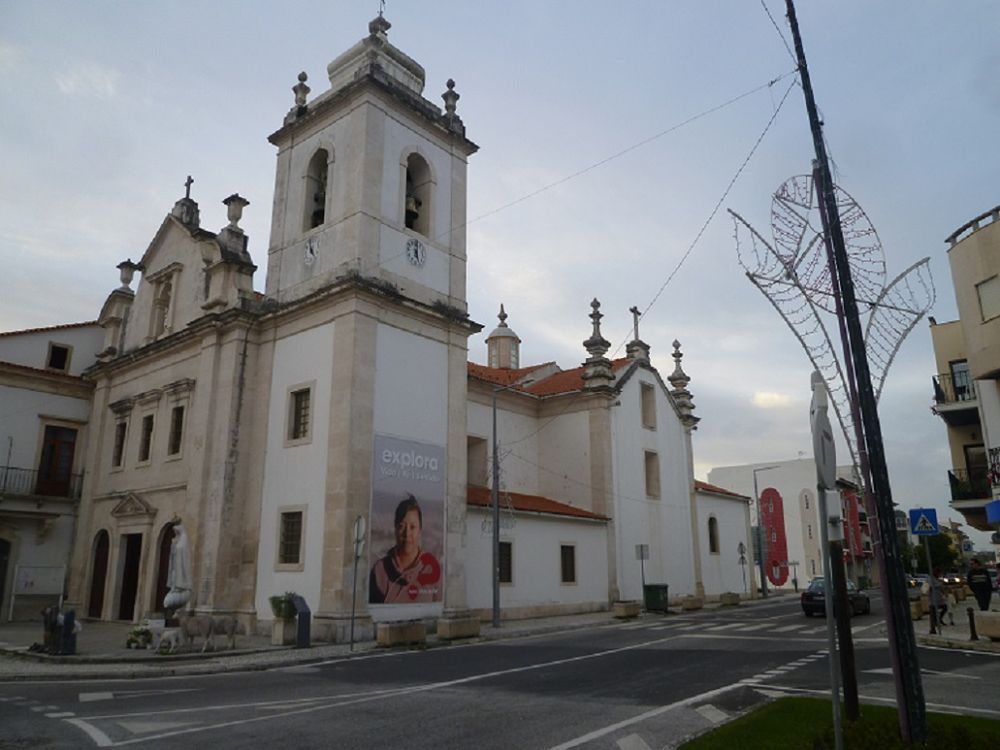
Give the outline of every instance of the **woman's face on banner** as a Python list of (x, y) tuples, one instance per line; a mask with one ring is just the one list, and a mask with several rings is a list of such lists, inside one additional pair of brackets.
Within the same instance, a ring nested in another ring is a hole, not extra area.
[(421, 525), (419, 512), (415, 509), (410, 509), (396, 527), (395, 532), (398, 553), (403, 556), (415, 555), (420, 546), (421, 536)]

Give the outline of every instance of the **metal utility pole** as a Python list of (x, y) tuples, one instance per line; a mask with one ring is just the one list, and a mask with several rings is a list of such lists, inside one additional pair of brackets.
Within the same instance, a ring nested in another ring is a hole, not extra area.
[(761, 584), (760, 588), (762, 597), (766, 599), (768, 595), (765, 568), (765, 548), (766, 542), (764, 538), (761, 507), (761, 503), (758, 490), (757, 473), (761, 471), (769, 470), (779, 468), (776, 464), (752, 469), (754, 496), (758, 518), (757, 531), (758, 563)]
[(902, 738), (906, 743), (925, 742), (927, 738), (926, 709), (916, 652), (916, 642), (908, 611), (909, 604), (898, 544), (895, 534), (894, 511), (876, 403), (849, 263), (822, 133), (822, 126), (816, 106), (793, 1), (786, 0), (787, 15), (793, 39), (816, 155), (817, 167), (821, 177), (822, 203), (829, 225), (829, 236), (832, 246), (857, 385), (859, 403), (871, 477), (871, 487), (875, 502), (881, 552), (885, 561), (885, 575), (882, 585), (888, 621), (891, 657)]

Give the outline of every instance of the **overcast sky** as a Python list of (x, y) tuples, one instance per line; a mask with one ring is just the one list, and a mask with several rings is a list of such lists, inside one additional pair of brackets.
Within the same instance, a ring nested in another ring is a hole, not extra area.
[[(791, 333), (737, 263), (729, 207), (769, 234), (771, 194), (786, 178), (809, 171), (813, 151), (800, 87), (795, 86), (701, 239), (694, 241), (773, 114), (793, 77), (765, 86), (795, 65), (759, 1), (587, 2), (389, 0), (390, 40), (427, 70), (426, 97), (438, 104), (448, 78), (454, 77), (468, 136), (481, 146), (469, 168), (469, 305), (471, 317), (491, 330), (501, 301), (522, 343), (522, 363), (555, 360), (566, 369), (582, 363), (592, 297), (603, 302), (605, 336), (616, 346), (630, 337), (630, 306), (650, 307), (640, 330), (662, 372), (672, 371), (671, 340), (680, 339), (701, 425), (695, 435), (696, 474), (703, 479), (712, 466), (791, 459), (811, 453), (808, 416), (810, 364)], [(263, 290), (276, 150), (265, 139), (281, 125), (299, 71), (307, 71), (314, 96), (327, 88), (326, 63), (363, 37), (379, 6), (376, 1), (258, 2), (65, 2), (0, 0), (0, 261), (4, 270), (0, 331), (94, 319), (118, 279), (116, 263), (140, 257), (191, 173), (204, 227), (218, 231), (226, 222), (222, 199), (236, 191), (251, 201), (243, 219)], [(801, 2), (798, 17), (839, 185), (860, 203), (881, 236), (889, 278), (928, 255), (938, 295), (932, 314), (941, 322), (957, 317), (944, 240), (956, 227), (999, 203), (1000, 4), (989, 1), (945, 2)], [(922, 321), (903, 345), (883, 392), (880, 411), (895, 500), (903, 507), (930, 506), (949, 518), (947, 471), (951, 467), (943, 424), (930, 412), (935, 367), (927, 323)], [(662, 136), (532, 197), (518, 200), (670, 129)], [(787, 40), (783, 1), (765, 0)], [(470, 359), (486, 361), (481, 334), (470, 341)], [(759, 87), (757, 91), (675, 130), (687, 120)], [(692, 252), (657, 299), (657, 294), (689, 248)]]

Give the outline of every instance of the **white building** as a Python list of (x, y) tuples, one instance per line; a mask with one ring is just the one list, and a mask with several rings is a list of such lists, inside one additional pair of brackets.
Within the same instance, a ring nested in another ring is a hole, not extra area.
[(92, 386), (81, 378), (81, 372), (94, 362), (104, 332), (93, 322), (0, 334), (0, 620), (38, 618), (41, 607), (57, 603), (63, 595), (80, 493)]
[[(388, 22), (380, 16), (371, 22), (368, 36), (328, 65), (329, 89), (312, 99), (304, 74), (293, 88), (294, 104), (270, 140), (278, 149), (265, 295), (253, 292), (254, 263), (240, 221), (247, 202), (236, 193), (225, 199), (230, 223), (215, 233), (203, 228), (190, 185), (160, 225), (139, 262), (120, 263), (121, 285), (108, 296), (98, 321), (104, 340), (91, 346), (97, 361), (84, 373), (90, 408), (80, 410), (92, 436), (79, 463), (85, 474), (69, 589), (69, 602), (87, 617), (134, 620), (163, 607), (173, 523), (183, 521), (193, 549), (194, 609), (235, 613), (252, 627), (270, 628), (269, 596), (295, 590), (311, 605), (317, 638), (342, 639), (355, 609), (367, 627), (371, 622), (488, 611), (492, 603), (492, 517), (489, 511), (494, 413), (498, 430), (502, 601), (505, 617), (603, 609), (616, 600), (641, 598), (641, 581), (669, 584), (672, 596), (742, 591), (736, 543), (746, 542), (746, 500), (718, 487), (694, 488), (691, 434), (698, 423), (676, 341), (674, 370), (664, 383), (636, 331), (623, 359), (609, 360), (597, 300), (592, 301), (583, 364), (565, 371), (553, 362), (528, 367), (519, 361), (519, 340), (504, 321), (487, 337), (487, 366), (469, 363), (467, 339), (483, 328), (466, 315), (466, 161), (477, 149), (457, 112), (454, 82), (445, 84), (444, 111), (423, 96), (425, 71), (387, 40)], [(364, 549), (355, 572), (355, 529), (364, 525)], [(649, 549), (641, 567), (636, 548)]]

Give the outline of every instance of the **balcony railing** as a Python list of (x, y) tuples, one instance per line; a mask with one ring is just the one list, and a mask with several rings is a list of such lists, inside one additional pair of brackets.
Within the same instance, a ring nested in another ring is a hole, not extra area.
[(971, 470), (957, 469), (949, 470), (949, 482), (953, 501), (982, 499), (991, 497), (991, 485), (985, 468)]
[(52, 472), (41, 472), (36, 470), (5, 466), (0, 468), (0, 496), (35, 496), (67, 498), (76, 500), (80, 498), (83, 474), (63, 474)]
[(956, 383), (951, 373), (942, 373), (933, 378), (935, 403), (940, 404), (950, 404), (976, 401), (975, 381), (963, 377)]

